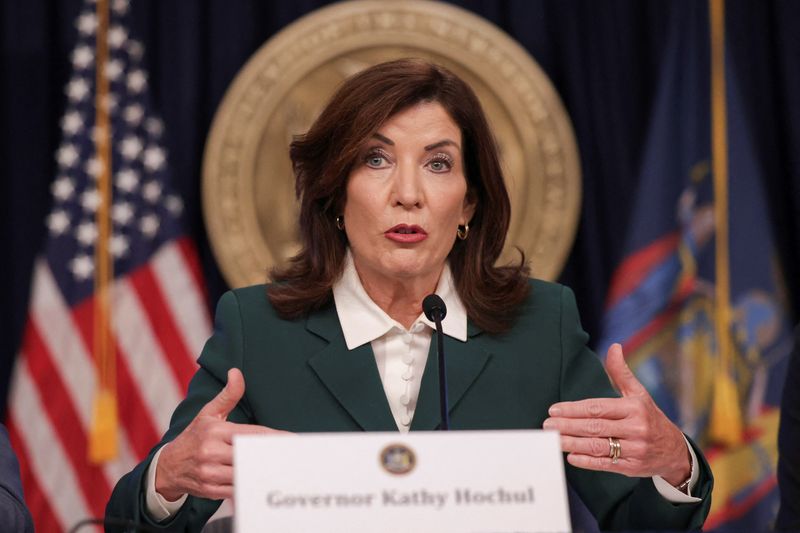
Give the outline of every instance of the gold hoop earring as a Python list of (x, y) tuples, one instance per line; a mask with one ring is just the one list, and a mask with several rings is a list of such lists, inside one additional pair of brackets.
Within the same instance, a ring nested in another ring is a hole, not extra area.
[(344, 217), (343, 215), (340, 215), (336, 216), (335, 221), (336, 227), (340, 230), (344, 230)]
[(469, 229), (470, 229), (468, 224), (464, 224), (466, 225), (459, 225), (457, 228), (457, 237), (461, 240), (466, 240), (469, 233)]

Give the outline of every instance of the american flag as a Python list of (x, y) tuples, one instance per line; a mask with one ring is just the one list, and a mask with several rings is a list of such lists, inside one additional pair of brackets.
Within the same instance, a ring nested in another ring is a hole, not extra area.
[[(58, 172), (52, 185), (53, 208), (45, 221), (49, 232), (45, 248), (36, 262), (27, 322), (12, 381), (7, 422), (14, 447), (20, 457), (25, 496), (38, 532), (64, 531), (83, 518), (101, 516), (115, 482), (145, 456), (167, 428), (171, 412), (183, 396), (210, 327), (200, 269), (192, 246), (181, 230), (182, 200), (171, 191), (166, 152), (162, 143), (164, 128), (148, 97), (148, 77), (143, 67), (144, 46), (130, 36), (127, 24), (129, 0), (111, 0), (106, 16), (98, 16), (101, 1), (86, 1), (76, 22), (77, 43), (71, 55), (72, 75), (66, 87), (66, 110), (61, 123), (62, 142), (56, 154)], [(103, 248), (97, 210), (110, 216), (110, 232), (105, 246), (114, 268), (110, 286), (110, 340), (115, 356), (114, 381), (118, 408), (117, 451), (115, 459), (95, 464), (88, 459), (93, 406), (101, 378), (94, 336), (98, 295), (96, 253)], [(107, 173), (96, 148), (97, 135), (110, 134), (112, 171)], [(106, 98), (97, 100), (96, 58), (105, 57)], [(110, 128), (95, 128), (97, 101), (106, 105)], [(104, 209), (100, 183), (105, 175), (110, 181), (110, 208)], [(96, 47), (98, 35), (106, 35), (107, 47)]]

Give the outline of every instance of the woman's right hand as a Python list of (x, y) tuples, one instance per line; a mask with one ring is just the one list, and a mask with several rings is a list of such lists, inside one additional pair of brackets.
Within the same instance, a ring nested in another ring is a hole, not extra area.
[(238, 434), (265, 434), (286, 432), (257, 425), (239, 424), (226, 421), (227, 417), (243, 396), (245, 389), (244, 379), (240, 369), (233, 368), (228, 371), (228, 382), (219, 394), (204, 406), (188, 426), (171, 442), (165, 446), (158, 460), (155, 483), (156, 491), (169, 501), (174, 501), (186, 494), (212, 499), (223, 499), (233, 497), (233, 435)]

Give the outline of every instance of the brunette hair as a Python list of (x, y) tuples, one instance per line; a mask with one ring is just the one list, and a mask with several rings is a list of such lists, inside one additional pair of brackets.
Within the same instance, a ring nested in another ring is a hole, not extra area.
[(267, 288), (268, 297), (279, 315), (285, 318), (298, 318), (331, 303), (333, 285), (342, 273), (347, 243), (346, 234), (337, 228), (335, 219), (344, 208), (347, 180), (365, 141), (371, 137), (389, 117), (420, 102), (438, 102), (460, 128), (468, 193), (476, 205), (467, 240), (457, 239), (448, 257), (456, 288), (471, 320), (480, 328), (491, 333), (503, 332), (510, 328), (528, 291), (528, 270), (523, 253), (518, 265), (495, 266), (503, 248), (510, 220), (510, 203), (499, 161), (496, 144), (476, 95), (465, 82), (441, 66), (420, 59), (402, 59), (374, 65), (347, 79), (338, 90), (307, 133), (295, 138), (289, 149), (296, 180), (296, 194), (300, 202), (299, 226), (302, 249), (285, 268), (274, 268), (270, 275), (275, 282)]

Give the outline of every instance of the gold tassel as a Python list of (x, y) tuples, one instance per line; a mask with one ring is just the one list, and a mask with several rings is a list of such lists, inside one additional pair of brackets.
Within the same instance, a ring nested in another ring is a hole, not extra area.
[(742, 415), (738, 397), (738, 392), (735, 382), (726, 371), (718, 375), (714, 387), (709, 425), (709, 437), (714, 442), (728, 446), (734, 446), (742, 443), (743, 426)]
[(91, 463), (98, 464), (115, 459), (118, 453), (117, 440), (118, 415), (116, 398), (112, 391), (102, 388), (95, 396), (93, 404), (92, 420), (89, 438), (89, 459)]

